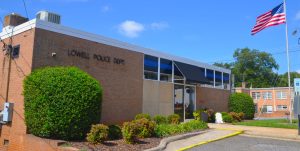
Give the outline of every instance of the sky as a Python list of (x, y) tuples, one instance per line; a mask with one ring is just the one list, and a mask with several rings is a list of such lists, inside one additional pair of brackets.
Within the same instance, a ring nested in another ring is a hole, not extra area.
[[(256, 17), (270, 10), (280, 4), (282, 0), (229, 0), (225, 1), (217, 0), (202, 1), (196, 0), (188, 0), (184, 1), (174, 0), (93, 0), (25, 0), (26, 7), (29, 19), (33, 19), (38, 11), (45, 10), (59, 14), (63, 17), (61, 21), (63, 25), (77, 29), (97, 34), (144, 47), (195, 60), (211, 64), (215, 62), (228, 62), (233, 61), (233, 52), (238, 48), (246, 48), (255, 49), (268, 52), (275, 55), (273, 55), (280, 67), (277, 72), (281, 74), (287, 71), (287, 61), (285, 52), (286, 48), (285, 37), (285, 24), (268, 28), (260, 32), (254, 36), (249, 35), (255, 23)], [(290, 52), (291, 70), (300, 72), (300, 44), (298, 44), (298, 38), (300, 38), (300, 0), (287, 0), (287, 16)], [(27, 17), (24, 5), (22, 0), (0, 0), (0, 15), (2, 20), (6, 14), (14, 12)], [(295, 37), (291, 33), (298, 29), (298, 33)]]

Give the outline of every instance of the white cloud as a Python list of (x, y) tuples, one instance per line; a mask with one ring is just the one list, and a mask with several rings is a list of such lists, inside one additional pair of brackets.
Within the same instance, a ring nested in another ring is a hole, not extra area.
[(106, 5), (102, 7), (101, 10), (103, 12), (108, 12), (111, 8), (107, 5)]
[(154, 22), (150, 24), (151, 29), (156, 30), (162, 30), (169, 27), (169, 24), (166, 22)]
[(296, 71), (296, 72), (300, 74), (300, 69)]
[(133, 38), (138, 37), (141, 32), (145, 30), (145, 28), (143, 24), (133, 21), (129, 20), (127, 20), (123, 22), (119, 25), (119, 32), (124, 35), (130, 38)]
[(300, 12), (299, 10), (296, 14), (295, 18), (296, 20), (300, 20)]

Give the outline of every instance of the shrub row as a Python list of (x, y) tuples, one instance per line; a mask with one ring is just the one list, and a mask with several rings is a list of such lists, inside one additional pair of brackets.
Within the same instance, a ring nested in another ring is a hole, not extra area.
[(203, 129), (208, 128), (208, 124), (203, 121), (196, 120), (192, 120), (190, 121), (185, 123), (177, 124), (179, 125), (171, 124), (165, 124), (157, 125), (155, 128), (155, 136), (160, 137), (164, 137), (172, 135), (181, 133), (190, 132), (195, 130), (199, 130)]
[(153, 120), (156, 124), (179, 124), (180, 120), (180, 116), (177, 114), (172, 114), (166, 117), (166, 116), (161, 115), (157, 115), (152, 118), (150, 118), (152, 117), (148, 114), (141, 113), (143, 114), (138, 114), (135, 116), (135, 120), (136, 120), (140, 119), (145, 118), (149, 120)]

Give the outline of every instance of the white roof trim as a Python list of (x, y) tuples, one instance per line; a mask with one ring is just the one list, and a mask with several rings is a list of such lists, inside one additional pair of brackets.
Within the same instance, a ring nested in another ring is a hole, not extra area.
[[(219, 71), (227, 73), (231, 73), (231, 71), (227, 69), (200, 62), (185, 58), (172, 55), (164, 53), (150, 49), (131, 44), (102, 36), (86, 32), (74, 29), (61, 25), (36, 19), (34, 19), (15, 27), (14, 30), (13, 35), (15, 35), (33, 28), (38, 28), (46, 30), (63, 34), (87, 40), (105, 44), (133, 51), (139, 52), (145, 54), (154, 56), (167, 59), (181, 62), (201, 67)], [(0, 35), (2, 39), (8, 38), (11, 34), (12, 29), (6, 31), (4, 28), (0, 34)]]

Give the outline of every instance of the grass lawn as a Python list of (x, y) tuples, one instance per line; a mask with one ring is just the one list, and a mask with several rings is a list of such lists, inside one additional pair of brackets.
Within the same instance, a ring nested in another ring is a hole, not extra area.
[(251, 120), (235, 123), (233, 124), (236, 125), (253, 126), (266, 127), (283, 128), (294, 129), (298, 129), (298, 120), (293, 120), (293, 123), (291, 124), (289, 124), (289, 120), (285, 119), (272, 119), (270, 120)]

